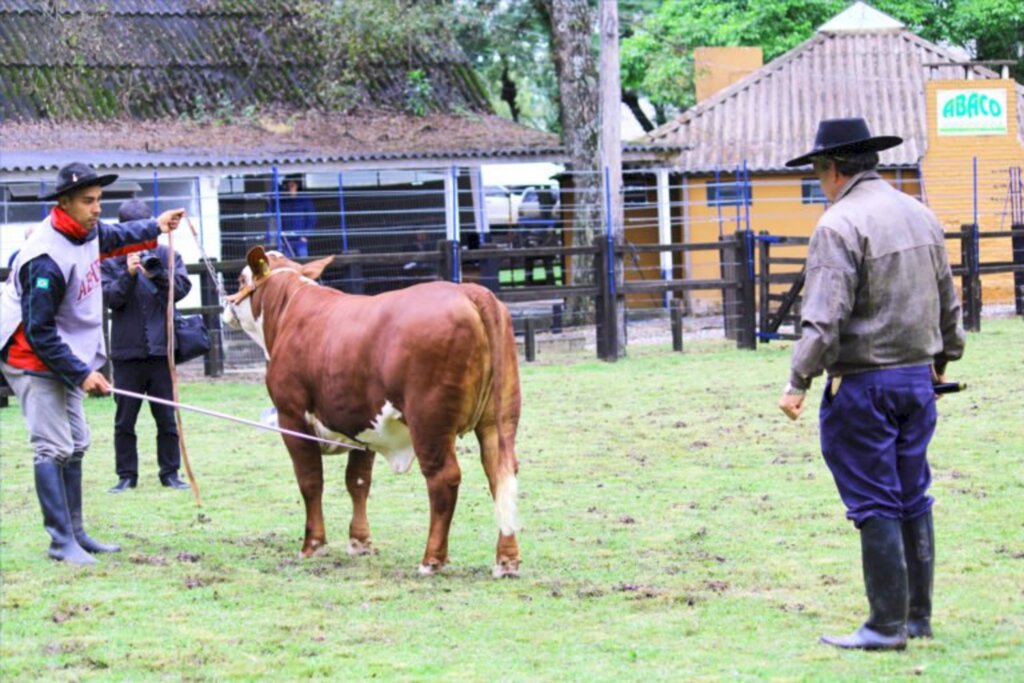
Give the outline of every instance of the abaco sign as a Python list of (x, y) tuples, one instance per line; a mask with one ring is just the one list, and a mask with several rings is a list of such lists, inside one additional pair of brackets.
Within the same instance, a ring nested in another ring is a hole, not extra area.
[(942, 136), (961, 136), (1004, 135), (1008, 134), (1007, 101), (1006, 89), (971, 89), (969, 90), (940, 90), (936, 92), (937, 100), (937, 135)]

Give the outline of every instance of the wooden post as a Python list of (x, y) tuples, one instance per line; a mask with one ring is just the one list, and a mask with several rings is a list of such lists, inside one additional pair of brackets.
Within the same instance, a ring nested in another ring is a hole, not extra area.
[(738, 312), (736, 342), (738, 348), (752, 350), (756, 350), (756, 312), (753, 252), (753, 236), (751, 230), (740, 230), (735, 233), (738, 246), (737, 253), (739, 257), (737, 272), (740, 284), (738, 295), (739, 308)]
[[(1015, 266), (1019, 268), (1024, 268), (1024, 223), (1016, 223), (1011, 225), (1012, 237), (1012, 261)], [(1014, 282), (1015, 304), (1015, 310), (1018, 315), (1024, 315), (1024, 271), (1018, 271), (1013, 274)]]
[(525, 360), (532, 363), (536, 358), (536, 349), (535, 322), (534, 318), (527, 316), (524, 322), (524, 342)]
[(673, 351), (678, 352), (683, 352), (684, 348), (683, 335), (683, 320), (682, 299), (673, 299), (671, 305), (670, 312), (672, 339)]
[(442, 240), (438, 242), (438, 246), (441, 256), (441, 260), (439, 266), (439, 279), (446, 281), (453, 281), (456, 272), (455, 265), (456, 250), (459, 244), (453, 240)]
[(601, 358), (613, 362), (625, 354), (625, 299), (619, 294), (624, 273), (622, 261), (615, 253), (617, 247), (623, 244), (624, 219), (622, 189), (621, 99), (618, 4), (617, 0), (601, 0), (599, 4), (600, 63), (599, 72), (601, 127), (600, 143), (605, 216), (604, 220), (609, 261), (606, 266), (610, 297), (606, 300), (606, 328), (608, 345)]
[[(758, 242), (758, 259), (760, 270), (758, 279), (759, 291), (759, 316), (758, 329), (764, 332), (767, 328), (770, 312), (769, 300), (770, 292), (770, 240), (761, 238)], [(760, 231), (761, 237), (767, 237), (768, 231)]]
[(981, 286), (977, 258), (977, 226), (973, 224), (963, 224), (961, 228), (961, 263), (963, 268), (962, 279), (963, 311), (963, 320), (964, 328), (968, 331), (980, 332), (981, 302)]
[[(204, 314), (204, 321), (210, 340), (210, 350), (204, 357), (204, 375), (214, 377), (222, 376), (224, 369), (224, 358), (221, 319), (218, 314)], [(199, 273), (201, 302), (202, 306), (215, 306), (220, 304), (216, 283), (211, 276), (208, 270), (204, 270)], [(212, 262), (216, 259), (208, 259)]]

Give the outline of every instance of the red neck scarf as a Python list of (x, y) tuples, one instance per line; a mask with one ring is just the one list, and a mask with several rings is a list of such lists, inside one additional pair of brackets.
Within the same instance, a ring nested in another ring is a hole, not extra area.
[(90, 232), (85, 228), (76, 220), (59, 206), (54, 206), (51, 212), (51, 223), (56, 230), (69, 237), (79, 241), (84, 241)]

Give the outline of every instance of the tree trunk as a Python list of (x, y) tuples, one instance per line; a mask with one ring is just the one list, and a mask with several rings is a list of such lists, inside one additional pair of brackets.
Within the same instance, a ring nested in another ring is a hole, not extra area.
[[(551, 29), (551, 50), (559, 85), (560, 118), (563, 144), (569, 156), (567, 171), (571, 174), (573, 215), (573, 244), (591, 245), (599, 231), (601, 214), (600, 193), (600, 149), (599, 84), (593, 38), (596, 26), (596, 16), (586, 0), (537, 0), (540, 9), (547, 15)], [(571, 267), (571, 283), (575, 285), (590, 285), (595, 282), (594, 263), (590, 256), (573, 256)], [(570, 303), (570, 310), (574, 318), (589, 317), (593, 302), (581, 299)]]

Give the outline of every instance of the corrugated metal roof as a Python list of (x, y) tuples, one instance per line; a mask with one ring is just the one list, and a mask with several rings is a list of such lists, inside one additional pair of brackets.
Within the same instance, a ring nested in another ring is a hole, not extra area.
[[(194, 113), (199, 106), (214, 111), (223, 99), (239, 112), (246, 106), (283, 105), (305, 109), (318, 104), (317, 89), (324, 61), (291, 0), (64, 0), (54, 3), (0, 0), (0, 118), (99, 120), (124, 115), (145, 119)], [(429, 47), (417, 50), (398, 49), (362, 71), (351, 87), (373, 104), (401, 107), (405, 104), (408, 68), (422, 69), (437, 99), (450, 107), (489, 112), (487, 97), (459, 47), (440, 36)]]
[[(385, 163), (389, 166), (401, 167), (402, 163), (428, 161), (440, 166), (461, 160), (478, 162), (533, 161), (540, 158), (565, 162), (569, 158), (563, 147), (524, 147), (516, 148), (460, 149), (419, 152), (395, 152), (324, 154), (311, 151), (295, 151), (288, 153), (206, 153), (184, 150), (152, 153), (141, 151), (107, 150), (39, 150), (4, 152), (0, 155), (0, 173), (24, 173), (53, 172), (72, 160), (88, 163), (100, 171), (210, 169), (226, 170), (259, 167), (320, 165), (328, 167), (341, 165)], [(673, 150), (660, 145), (624, 145), (624, 156), (650, 160)]]
[[(784, 162), (809, 150), (821, 118), (864, 116), (874, 134), (895, 134), (904, 138), (904, 144), (880, 154), (882, 166), (915, 166), (925, 154), (927, 143), (925, 81), (932, 79), (964, 78), (962, 66), (924, 67), (929, 63), (956, 61), (948, 51), (905, 30), (863, 31), (819, 34), (638, 140), (642, 143), (669, 143), (689, 148), (677, 159), (681, 170), (700, 173), (734, 168), (745, 162), (751, 171), (785, 171)], [(1018, 85), (1018, 131), (1024, 143), (1024, 87)], [(977, 78), (998, 78), (996, 73), (982, 67), (970, 67)]]

